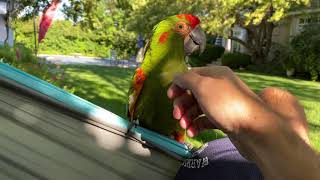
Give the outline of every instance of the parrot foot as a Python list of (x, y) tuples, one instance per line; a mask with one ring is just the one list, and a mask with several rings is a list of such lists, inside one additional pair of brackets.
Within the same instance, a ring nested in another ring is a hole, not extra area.
[(126, 133), (126, 135), (129, 135), (133, 127), (137, 127), (135, 126), (139, 125), (139, 120), (134, 120), (130, 122), (128, 129)]
[(195, 149), (194, 148), (192, 144), (188, 142), (185, 142), (182, 144), (186, 145), (189, 150)]

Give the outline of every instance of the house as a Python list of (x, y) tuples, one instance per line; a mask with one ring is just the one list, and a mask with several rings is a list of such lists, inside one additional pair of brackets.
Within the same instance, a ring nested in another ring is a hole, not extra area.
[[(320, 0), (311, 0), (311, 3), (309, 7), (299, 8), (295, 9), (288, 13), (288, 15), (282, 20), (279, 23), (274, 29), (273, 34), (272, 40), (274, 43), (278, 43), (282, 45), (287, 46), (292, 38), (298, 34), (302, 30), (304, 26), (309, 24), (320, 23)], [(214, 44), (224, 46), (227, 52), (237, 52), (246, 53), (249, 51), (239, 43), (230, 39), (219, 37)], [(247, 35), (246, 30), (236, 25), (233, 30), (234, 36), (242, 40), (246, 41)]]
[[(215, 45), (223, 46), (225, 48), (226, 52), (235, 52), (248, 53), (248, 52), (247, 48), (246, 48), (238, 42), (233, 40), (221, 37), (217, 37), (215, 43)], [(248, 40), (247, 39), (247, 33), (245, 29), (240, 27), (236, 25), (233, 29), (233, 36), (234, 36), (244, 41)]]
[(274, 29), (273, 34), (273, 42), (278, 43), (285, 46), (289, 44), (290, 40), (295, 36), (302, 30), (304, 26), (309, 24), (320, 23), (320, 0), (312, 0), (310, 6), (310, 7), (305, 8), (301, 8), (291, 11), (286, 18), (279, 22), (279, 25)]
[(9, 2), (9, 0), (0, 0), (0, 45), (4, 45), (5, 42), (8, 37), (8, 41), (9, 46), (13, 46), (14, 42), (13, 30), (10, 27), (9, 29), (9, 33), (7, 33), (6, 23), (5, 18), (5, 16), (10, 8), (9, 9), (10, 5), (12, 7)]

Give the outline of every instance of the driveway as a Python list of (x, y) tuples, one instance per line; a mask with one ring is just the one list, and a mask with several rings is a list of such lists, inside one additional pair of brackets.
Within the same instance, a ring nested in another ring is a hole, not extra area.
[(139, 66), (141, 64), (133, 61), (123, 60), (114, 60), (106, 58), (93, 57), (77, 56), (54, 55), (39, 55), (37, 56), (43, 58), (47, 61), (56, 64), (71, 64), (76, 65), (74, 64), (85, 65), (92, 65), (103, 66), (114, 67), (131, 68), (135, 68)]

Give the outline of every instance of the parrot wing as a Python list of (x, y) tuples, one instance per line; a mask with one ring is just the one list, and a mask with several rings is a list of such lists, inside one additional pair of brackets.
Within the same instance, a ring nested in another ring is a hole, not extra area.
[[(146, 74), (140, 66), (139, 68), (137, 68), (132, 78), (132, 80), (128, 93), (129, 100), (128, 98), (127, 116), (129, 117), (130, 121), (136, 120), (135, 114), (136, 104), (139, 98), (141, 91), (142, 91), (144, 82), (146, 78)], [(146, 63), (147, 53), (150, 52), (151, 48), (150, 47), (152, 36), (154, 33), (158, 25), (157, 25), (153, 28), (152, 33), (152, 34), (150, 37), (147, 41), (143, 51), (143, 59), (142, 63)]]
[(129, 97), (128, 107), (128, 111), (127, 114), (130, 119), (130, 121), (132, 121), (136, 119), (135, 114), (135, 107), (143, 87), (144, 82), (146, 78), (146, 74), (143, 72), (142, 68), (137, 68), (133, 76), (131, 86), (128, 93)]

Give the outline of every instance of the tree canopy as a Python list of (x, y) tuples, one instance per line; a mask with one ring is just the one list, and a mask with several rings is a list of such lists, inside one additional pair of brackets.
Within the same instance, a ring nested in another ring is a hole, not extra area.
[[(278, 22), (287, 15), (291, 9), (309, 4), (309, 0), (233, 0), (204, 0), (200, 1), (184, 0), (159, 0), (155, 1), (151, 0), (70, 0), (64, 5), (63, 10), (67, 18), (71, 20), (75, 24), (80, 24), (82, 28), (95, 33), (99, 37), (99, 41), (112, 46), (120, 51), (125, 50), (127, 44), (134, 46), (136, 36), (140, 34), (147, 38), (151, 31), (153, 26), (166, 17), (171, 15), (183, 13), (191, 13), (200, 17), (202, 21), (202, 27), (206, 30), (207, 34), (223, 36), (227, 37), (238, 42), (248, 49), (255, 62), (263, 62), (268, 53), (271, 46), (272, 37), (272, 33)], [(32, 9), (36, 8), (41, 9), (47, 5), (49, 0), (34, 1), (32, 0), (17, 0), (20, 4), (25, 5), (25, 17), (28, 17), (29, 12), (28, 7)], [(235, 26), (245, 29), (248, 35), (247, 40), (240, 39), (232, 32)]]
[[(204, 0), (195, 2), (190, 0), (180, 1), (182, 0), (160, 0), (156, 1), (146, 0), (142, 3), (141, 3), (134, 8), (131, 15), (130, 25), (129, 27), (138, 31), (148, 33), (153, 25), (160, 20), (169, 15), (181, 13), (192, 13), (201, 17), (202, 21), (202, 25), (208, 34), (221, 35), (226, 36), (231, 39), (237, 41), (247, 48), (252, 55), (254, 60), (261, 61), (268, 55), (271, 45), (272, 33), (274, 28), (281, 19), (285, 17), (292, 8), (309, 4), (309, 0), (256, 0)], [(245, 29), (248, 34), (248, 38), (246, 42), (233, 35), (232, 30), (235, 25)]]

